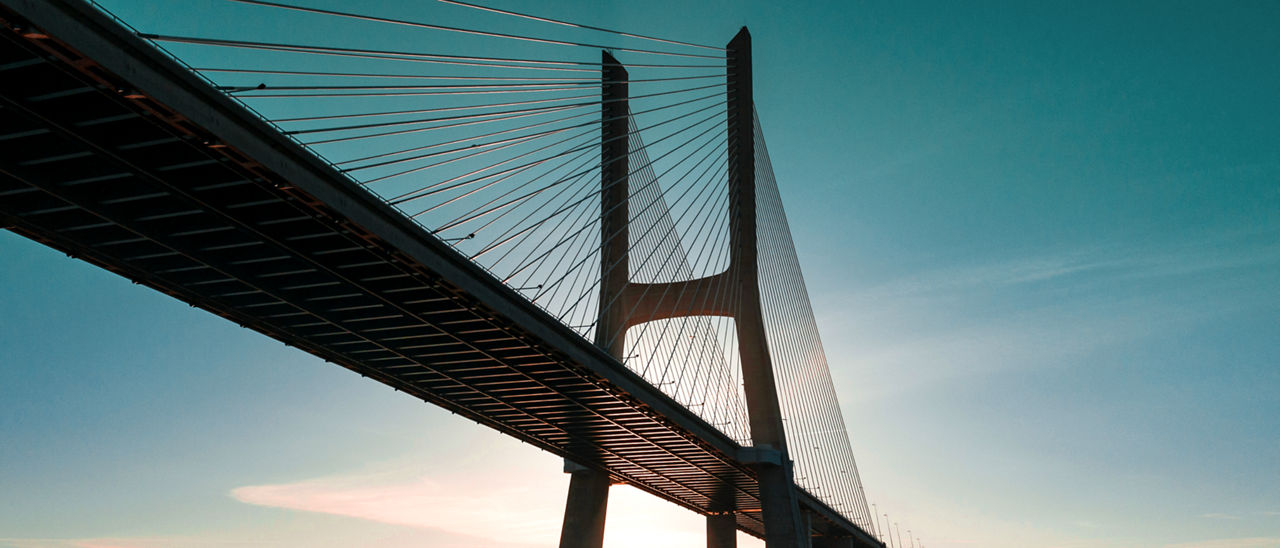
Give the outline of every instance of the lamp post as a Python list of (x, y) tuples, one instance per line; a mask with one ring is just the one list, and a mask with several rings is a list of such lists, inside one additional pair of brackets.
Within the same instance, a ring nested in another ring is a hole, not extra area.
[(878, 510), (876, 504), (872, 502), (873, 510), (873, 531), (879, 539), (883, 542), (883, 535), (879, 531), (879, 527), (878, 523), (879, 519), (878, 514)]

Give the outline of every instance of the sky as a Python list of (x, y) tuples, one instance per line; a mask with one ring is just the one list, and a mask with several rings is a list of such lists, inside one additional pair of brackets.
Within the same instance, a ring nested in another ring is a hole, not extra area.
[[(493, 3), (585, 23), (703, 43), (722, 43), (747, 24), (753, 36), (756, 103), (869, 501), (927, 547), (1240, 548), (1280, 546), (1280, 216), (1280, 4), (1269, 2), (1030, 3), (660, 2), (642, 3)], [(20, 548), (302, 546), (543, 546), (555, 544), (568, 481), (558, 458), (6, 231), (0, 241), (0, 546)], [(606, 546), (703, 546), (703, 518), (623, 486), (610, 499)], [(143, 30), (167, 18), (215, 29), (232, 21), (192, 21), (210, 2), (103, 3)], [(415, 7), (428, 17), (435, 3)]]

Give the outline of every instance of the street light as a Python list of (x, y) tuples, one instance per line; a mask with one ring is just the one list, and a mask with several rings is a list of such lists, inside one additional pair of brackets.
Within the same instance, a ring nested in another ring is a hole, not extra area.
[(873, 509), (873, 515), (874, 519), (873, 524), (873, 531), (879, 539), (883, 542), (883, 535), (879, 531), (878, 520), (879, 522), (878, 511), (875, 503), (872, 503)]

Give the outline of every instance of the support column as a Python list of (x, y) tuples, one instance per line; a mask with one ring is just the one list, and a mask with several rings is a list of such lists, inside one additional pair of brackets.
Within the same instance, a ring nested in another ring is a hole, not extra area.
[(812, 548), (854, 548), (856, 545), (853, 539), (849, 537), (822, 536), (824, 537), (814, 537), (812, 541)]
[(610, 480), (606, 472), (578, 465), (565, 460), (565, 471), (571, 473), (571, 477), (559, 548), (602, 548)]
[(777, 458), (765, 458), (752, 465), (758, 477), (767, 547), (772, 548), (805, 548), (808, 544), (808, 531), (802, 524), (792, 476), (774, 375), (760, 305), (756, 227), (757, 221), (754, 144), (754, 118), (750, 36), (745, 26), (727, 45), (729, 186), (731, 249), (731, 267), (738, 277), (740, 296), (734, 316), (741, 356), (745, 394), (753, 442), (761, 454), (775, 454)]
[(706, 515), (707, 525), (707, 548), (736, 548), (737, 532), (736, 497), (735, 489), (726, 483), (722, 483), (713, 492), (709, 508), (710, 512)]
[[(615, 357), (621, 359), (625, 350), (625, 300), (621, 296), (629, 281), (628, 234), (629, 213), (628, 202), (629, 145), (628, 74), (624, 67), (608, 52), (602, 52), (601, 190), (601, 285), (599, 313), (594, 343)], [(565, 460), (565, 469), (571, 476), (559, 548), (602, 548), (610, 479), (606, 472)]]
[(707, 544), (708, 548), (736, 548), (736, 518), (734, 514), (730, 513), (711, 514), (707, 516)]

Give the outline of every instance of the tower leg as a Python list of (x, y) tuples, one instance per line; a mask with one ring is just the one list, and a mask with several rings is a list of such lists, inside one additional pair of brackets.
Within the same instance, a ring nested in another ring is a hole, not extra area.
[(608, 475), (601, 471), (576, 465), (566, 460), (566, 469), (571, 475), (559, 548), (601, 548), (603, 543), (604, 530), (610, 481)]
[(753, 466), (758, 477), (761, 505), (765, 528), (765, 539), (767, 548), (808, 548), (808, 529), (802, 526), (800, 512), (793, 485), (792, 475), (786, 467), (770, 463), (758, 463)]
[(854, 548), (855, 544), (852, 538), (848, 537), (833, 537), (826, 536), (822, 537), (813, 537), (812, 548)]
[(708, 548), (736, 548), (736, 517), (731, 513), (715, 514), (707, 516), (707, 544)]

